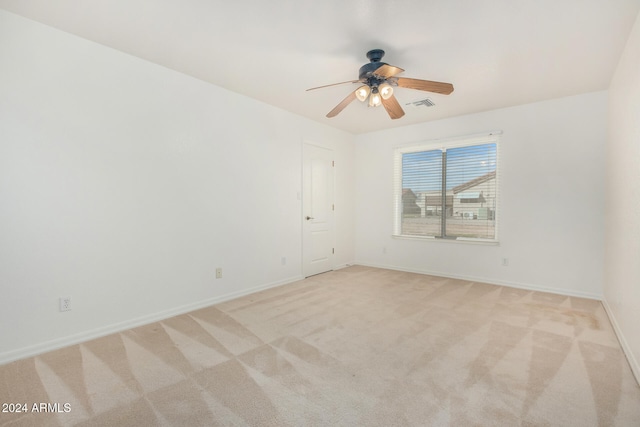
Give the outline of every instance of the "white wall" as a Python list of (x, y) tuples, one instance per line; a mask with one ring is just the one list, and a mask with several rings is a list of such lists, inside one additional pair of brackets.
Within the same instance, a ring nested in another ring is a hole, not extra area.
[[(160, 318), (252, 290), (297, 279), (301, 274), (301, 153), (303, 139), (332, 147), (336, 153), (337, 266), (354, 261), (353, 207), (353, 136), (136, 58), (0, 10), (0, 256), (0, 363), (97, 335)], [(58, 310), (58, 297), (72, 296), (73, 310), (61, 314)], [(224, 279), (214, 280), (215, 267), (223, 267)]]
[[(449, 276), (596, 298), (601, 298), (603, 275), (605, 148), (607, 133), (607, 92), (588, 94), (453, 118), (357, 136), (356, 144), (356, 263)], [(501, 184), (499, 234), (500, 246), (391, 238), (393, 224), (392, 191), (392, 151), (394, 146), (426, 140), (468, 135), (492, 130), (503, 130), (500, 151)], [(503, 257), (508, 258), (509, 265), (505, 268), (500, 264)]]
[(609, 143), (607, 160), (605, 270), (605, 283), (604, 290), (605, 304), (636, 376), (640, 380), (640, 16), (639, 14), (611, 83), (609, 94), (609, 104), (610, 108)]

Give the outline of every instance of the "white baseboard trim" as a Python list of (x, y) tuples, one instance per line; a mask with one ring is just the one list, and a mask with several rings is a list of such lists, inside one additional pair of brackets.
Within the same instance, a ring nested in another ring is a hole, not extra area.
[[(179, 315), (264, 290), (277, 287), (303, 279), (301, 275), (288, 278), (280, 281), (264, 284), (240, 291), (229, 293), (224, 295), (125, 321), (73, 335), (6, 352), (0, 354), (0, 365), (94, 339)], [(458, 275), (435, 271), (403, 268), (391, 265), (374, 264), (357, 261), (333, 267), (336, 270), (356, 265), (400, 271), (493, 284), (517, 288), (599, 300), (604, 302), (601, 295), (545, 287), (470, 276)], [(640, 367), (630, 351), (629, 347), (621, 333), (609, 308), (605, 303), (605, 309), (611, 320), (623, 348), (632, 366), (636, 379), (640, 379)]]
[(366, 263), (356, 261), (355, 264), (365, 266), (414, 273), (430, 275), (448, 278), (471, 281), (491, 284), (527, 290), (551, 293), (567, 296), (577, 297), (597, 300), (601, 301), (603, 296), (595, 293), (583, 292), (567, 289), (546, 287), (537, 285), (514, 282), (490, 278), (478, 277), (454, 274), (429, 270), (415, 269), (406, 268), (389, 265)]
[(333, 270), (338, 270), (346, 268), (354, 265), (354, 263), (352, 262), (348, 263), (342, 264), (333, 267)]
[(240, 291), (234, 292), (155, 313), (79, 333), (11, 351), (0, 353), (0, 365), (6, 364), (15, 361), (84, 342), (155, 322), (167, 319), (171, 317), (187, 313), (254, 293), (288, 284), (303, 279), (303, 276), (295, 276), (280, 281), (264, 284)]
[(633, 373), (638, 384), (640, 385), (640, 364), (633, 353), (631, 348), (626, 339), (613, 312), (606, 299), (602, 298), (602, 303), (607, 314), (611, 322), (612, 326)]

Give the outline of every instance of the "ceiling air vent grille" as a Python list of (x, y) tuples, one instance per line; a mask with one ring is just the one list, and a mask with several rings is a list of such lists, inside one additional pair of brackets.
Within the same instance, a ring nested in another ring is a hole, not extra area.
[(414, 107), (431, 107), (435, 105), (435, 104), (431, 99), (427, 98), (425, 98), (425, 99), (413, 102), (407, 104), (405, 105), (410, 105)]

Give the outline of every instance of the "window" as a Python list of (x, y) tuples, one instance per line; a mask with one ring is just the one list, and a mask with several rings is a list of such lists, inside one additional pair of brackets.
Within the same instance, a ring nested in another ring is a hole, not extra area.
[(394, 158), (394, 176), (395, 220), (394, 235), (401, 236), (458, 240), (497, 241), (498, 187), (498, 153), (499, 133), (453, 140), (428, 142), (418, 145), (396, 148)]

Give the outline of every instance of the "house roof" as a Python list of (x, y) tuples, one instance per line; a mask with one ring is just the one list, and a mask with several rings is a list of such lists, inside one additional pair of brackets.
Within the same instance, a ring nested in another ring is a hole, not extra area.
[(496, 176), (496, 171), (493, 171), (479, 177), (457, 186), (452, 189), (453, 193), (456, 194), (463, 191), (495, 178)]
[(415, 198), (417, 198), (416, 194), (410, 189), (408, 188), (403, 188), (402, 190), (402, 194), (403, 198), (406, 196), (411, 196)]

